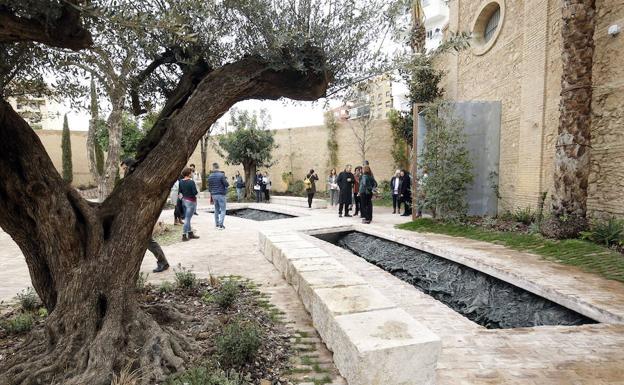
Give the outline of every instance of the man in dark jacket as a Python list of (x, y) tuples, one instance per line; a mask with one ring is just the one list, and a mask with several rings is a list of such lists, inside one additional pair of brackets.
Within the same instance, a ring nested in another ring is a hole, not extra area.
[(401, 178), (400, 187), (400, 200), (404, 203), (405, 211), (401, 216), (410, 216), (412, 213), (411, 205), (412, 207), (411, 183), (411, 177), (409, 173), (405, 170), (401, 170), (400, 174)]
[(349, 213), (353, 195), (352, 194), (355, 177), (351, 171), (351, 165), (347, 165), (344, 170), (338, 176), (336, 182), (340, 190), (339, 195), (339, 217), (342, 217), (343, 208), (344, 206), (345, 217), (352, 217)]
[[(151, 237), (148, 242), (147, 249), (156, 257), (157, 261), (157, 266), (152, 272), (157, 273), (167, 270), (170, 266), (160, 245)], [(121, 162), (120, 167), (122, 172), (122, 176), (125, 177), (128, 173), (135, 165), (136, 162), (134, 158), (126, 158)]]
[(229, 184), (225, 176), (224, 172), (220, 171), (218, 163), (213, 163), (213, 169), (208, 178), (208, 188), (214, 203), (214, 208), (215, 222), (217, 229), (225, 229), (223, 224), (226, 213), (226, 195)]

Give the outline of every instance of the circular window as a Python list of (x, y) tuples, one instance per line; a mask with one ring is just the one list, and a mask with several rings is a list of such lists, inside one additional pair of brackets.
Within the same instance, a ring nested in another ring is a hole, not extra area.
[(473, 24), (472, 34), (473, 40), (473, 52), (477, 55), (482, 55), (489, 51), (496, 41), (501, 30), (504, 18), (505, 4), (503, 0), (494, 1), (490, 0), (484, 2), (477, 15)]

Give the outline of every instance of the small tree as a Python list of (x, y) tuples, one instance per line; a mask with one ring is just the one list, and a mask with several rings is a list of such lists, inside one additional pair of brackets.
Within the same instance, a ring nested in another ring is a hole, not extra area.
[(328, 134), (327, 147), (329, 152), (328, 163), (328, 168), (334, 168), (338, 167), (338, 147), (337, 134), (338, 124), (332, 112), (330, 111), (325, 113), (325, 126), (328, 130)]
[(425, 119), (428, 124), (418, 168), (428, 175), (422, 178), (422, 189), (423, 197), (418, 204), (424, 209), (430, 209), (434, 217), (439, 216), (445, 218), (465, 215), (467, 210), (465, 195), (468, 185), (473, 181), (472, 164), (469, 156), (469, 152), (465, 145), (466, 139), (462, 122), (452, 116), (451, 106), (444, 103), (437, 103), (426, 107), (425, 112)]
[(234, 130), (223, 135), (218, 138), (218, 145), (216, 149), (219, 155), (225, 159), (226, 164), (231, 165), (243, 165), (245, 178), (246, 195), (250, 194), (253, 186), (253, 176), (256, 174), (258, 167), (268, 167), (272, 165), (272, 150), (278, 147), (274, 142), (274, 133), (267, 129), (269, 122), (269, 118), (265, 110), (261, 110), (259, 115), (254, 112), (244, 111), (240, 111), (236, 109), (231, 109), (231, 115), (230, 126), (234, 127)]
[(408, 170), (410, 166), (410, 153), (413, 140), (413, 119), (412, 114), (395, 110), (391, 110), (388, 116), (392, 133), (393, 145), (392, 150), (392, 154), (395, 165), (398, 168)]
[(61, 145), (62, 149), (62, 173), (63, 179), (69, 183), (73, 181), (72, 153), (71, 148), (71, 142), (69, 126), (68, 125), (67, 114), (65, 114), (64, 119), (62, 134), (62, 141)]
[[(137, 151), (138, 145), (145, 135), (144, 128), (139, 126), (135, 119), (130, 115), (126, 113), (122, 113), (122, 126), (121, 147), (119, 153), (119, 158), (116, 163), (117, 164), (122, 160), (129, 157), (134, 157)], [(109, 131), (105, 122), (101, 122), (104, 124), (100, 124), (96, 133), (96, 140), (100, 147), (105, 150), (109, 149)], [(144, 122), (144, 127), (151, 130), (150, 120), (149, 119)]]

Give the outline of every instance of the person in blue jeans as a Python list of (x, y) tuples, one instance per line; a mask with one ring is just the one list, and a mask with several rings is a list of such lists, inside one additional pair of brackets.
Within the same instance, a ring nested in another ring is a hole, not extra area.
[(183, 179), (179, 183), (179, 192), (182, 196), (182, 200), (185, 210), (185, 220), (183, 228), (183, 232), (182, 241), (186, 241), (200, 238), (194, 234), (191, 225), (191, 220), (195, 212), (197, 205), (197, 197), (198, 191), (195, 182), (192, 178), (192, 169), (187, 167), (182, 172)]
[(220, 171), (218, 163), (213, 163), (213, 168), (208, 178), (208, 188), (214, 203), (215, 224), (217, 229), (225, 229), (224, 225), (223, 225), (226, 213), (226, 195), (229, 184), (225, 176), (224, 172)]

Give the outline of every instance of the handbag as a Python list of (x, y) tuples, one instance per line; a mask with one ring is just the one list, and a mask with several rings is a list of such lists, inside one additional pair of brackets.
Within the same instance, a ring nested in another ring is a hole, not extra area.
[(261, 188), (259, 184), (255, 184), (257, 185), (254, 185), (253, 189), (257, 191), (261, 189)]

